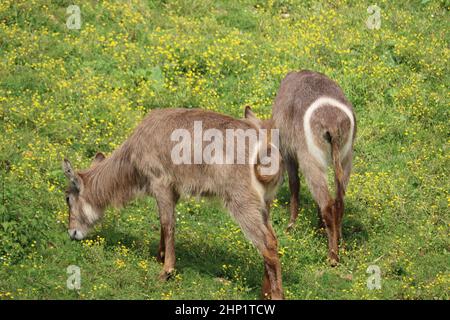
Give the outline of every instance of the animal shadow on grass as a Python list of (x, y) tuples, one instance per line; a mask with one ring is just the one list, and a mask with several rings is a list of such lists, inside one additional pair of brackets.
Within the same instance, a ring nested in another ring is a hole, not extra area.
[[(242, 278), (246, 278), (245, 283), (250, 289), (249, 294), (257, 296), (259, 294), (263, 276), (263, 259), (257, 254), (256, 249), (252, 246), (244, 252), (231, 252), (227, 250), (227, 246), (222, 246), (216, 241), (210, 244), (200, 240), (193, 242), (179, 234), (176, 233), (175, 250), (177, 261), (175, 267), (178, 273), (188, 270), (196, 270), (199, 274), (212, 276), (212, 278), (223, 279), (233, 282), (231, 274), (224, 271), (223, 265), (231, 265), (235, 268), (240, 268)], [(105, 246), (111, 248), (116, 247), (119, 242), (126, 247), (137, 254), (142, 256), (142, 259), (151, 259), (155, 257), (159, 246), (159, 230), (151, 230), (148, 232), (154, 232), (148, 245), (140, 237), (119, 231), (112, 225), (100, 229), (95, 234), (105, 239)], [(244, 260), (243, 255), (252, 257)], [(255, 249), (255, 252), (248, 252)]]
[(214, 245), (210, 245), (203, 243), (195, 242), (195, 243), (183, 241), (179, 241), (176, 245), (177, 255), (179, 259), (177, 262), (177, 269), (181, 270), (186, 269), (194, 269), (201, 273), (216, 276), (223, 276), (224, 274), (222, 267), (224, 265), (243, 265), (245, 262), (240, 256), (226, 251), (226, 249)]
[[(357, 245), (360, 245), (368, 241), (368, 233), (363, 223), (352, 215), (353, 216), (344, 215), (342, 227), (343, 238), (344, 242), (349, 243), (347, 244), (353, 243)], [(355, 212), (352, 208), (351, 203), (346, 203), (347, 207), (350, 212)]]
[(137, 248), (141, 247), (141, 239), (134, 235), (117, 230), (114, 226), (108, 226), (100, 228), (95, 234), (105, 239), (105, 247), (108, 248), (115, 247), (119, 243), (130, 249)]
[[(252, 246), (244, 251), (231, 252), (227, 250), (227, 246), (222, 246), (216, 241), (210, 244), (203, 242), (200, 240), (193, 242), (192, 239), (179, 239), (175, 243), (175, 250), (177, 259), (176, 270), (182, 272), (190, 270), (194, 270), (200, 274), (212, 277), (218, 279), (223, 279), (234, 282), (231, 271), (227, 272), (223, 270), (223, 265), (230, 265), (241, 270), (241, 277), (246, 279), (244, 284), (250, 288), (250, 294), (258, 295), (260, 291), (263, 275), (263, 260), (254, 247)], [(156, 253), (159, 243), (156, 241), (150, 244), (152, 253)], [(244, 260), (243, 256), (250, 257)]]

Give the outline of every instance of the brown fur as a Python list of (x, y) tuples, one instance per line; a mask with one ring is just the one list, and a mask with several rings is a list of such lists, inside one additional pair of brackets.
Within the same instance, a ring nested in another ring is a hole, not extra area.
[[(174, 209), (180, 195), (199, 195), (216, 196), (222, 199), (226, 207), (248, 237), (260, 252), (264, 259), (265, 274), (263, 284), (263, 294), (274, 299), (283, 299), (281, 276), (281, 268), (278, 256), (276, 236), (270, 224), (269, 213), (266, 203), (272, 200), (282, 176), (282, 169), (270, 176), (258, 177), (256, 166), (247, 164), (174, 164), (171, 158), (171, 150), (176, 143), (170, 139), (173, 130), (183, 128), (193, 132), (193, 122), (199, 120), (203, 121), (203, 130), (214, 128), (223, 132), (227, 129), (242, 129), (261, 128), (255, 118), (239, 120), (213, 112), (196, 109), (163, 109), (152, 111), (141, 123), (130, 137), (106, 159), (99, 157), (90, 168), (78, 172), (71, 184), (71, 217), (79, 221), (69, 228), (83, 227), (79, 218), (83, 216), (83, 206), (87, 202), (100, 217), (108, 205), (121, 206), (139, 194), (152, 196), (156, 198), (161, 224), (161, 238), (157, 258), (165, 264), (160, 279), (167, 279), (175, 268), (175, 255), (174, 242), (175, 222)], [(65, 166), (66, 175), (71, 179), (69, 162)], [(260, 189), (254, 186), (259, 177)]]
[[(306, 70), (298, 72), (291, 72), (283, 80), (274, 103), (272, 115), (276, 126), (280, 131), (281, 150), (289, 177), (289, 186), (291, 193), (290, 209), (291, 219), (288, 229), (293, 226), (298, 215), (298, 198), (300, 183), (298, 174), (299, 168), (303, 174), (315, 200), (318, 204), (320, 221), (326, 228), (329, 240), (329, 258), (334, 266), (338, 261), (338, 242), (341, 237), (341, 228), (344, 206), (343, 198), (351, 171), (353, 142), (356, 134), (356, 120), (351, 103), (346, 98), (340, 87), (326, 76), (319, 73)], [(342, 157), (340, 153), (351, 132), (351, 121), (345, 112), (333, 106), (324, 105), (312, 113), (310, 120), (310, 125), (315, 145), (328, 157), (335, 171), (336, 195), (334, 201), (330, 195), (326, 179), (326, 167), (315, 158), (309, 151), (305, 137), (304, 118), (306, 112), (313, 102), (322, 97), (330, 97), (345, 105), (351, 112), (355, 124), (351, 141), (351, 150)]]

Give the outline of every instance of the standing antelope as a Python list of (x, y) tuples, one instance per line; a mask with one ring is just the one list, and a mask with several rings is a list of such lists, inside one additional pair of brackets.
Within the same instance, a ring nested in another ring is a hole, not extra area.
[[(290, 222), (288, 228), (293, 226), (298, 215), (298, 200), (300, 183), (298, 173), (299, 166), (304, 176), (315, 201), (318, 205), (319, 223), (327, 229), (329, 251), (328, 256), (332, 265), (336, 265), (339, 261), (338, 254), (338, 243), (342, 233), (341, 229), (344, 207), (343, 198), (348, 183), (352, 165), (353, 143), (355, 138), (356, 128), (355, 117), (351, 103), (347, 100), (341, 88), (333, 81), (326, 76), (320, 73), (305, 70), (298, 72), (291, 72), (283, 80), (274, 103), (272, 115), (275, 123), (275, 127), (279, 129), (281, 150), (288, 174), (289, 179), (290, 199)], [(336, 194), (334, 201), (330, 195), (327, 183), (327, 169), (330, 164), (334, 167)]]
[[(67, 158), (63, 163), (63, 169), (69, 181), (69, 187), (66, 193), (66, 200), (69, 207), (69, 234), (72, 239), (82, 240), (96, 221), (103, 216), (105, 209), (110, 205), (119, 207), (138, 195), (150, 195), (156, 198), (161, 224), (161, 237), (157, 256), (159, 261), (164, 263), (159, 279), (166, 280), (175, 268), (175, 255), (174, 242), (175, 220), (174, 209), (180, 195), (199, 195), (216, 196), (222, 199), (225, 206), (264, 258), (263, 296), (278, 300), (283, 298), (281, 271), (277, 248), (277, 239), (270, 222), (267, 203), (272, 200), (282, 177), (282, 167), (275, 168), (273, 174), (262, 173), (261, 150), (274, 146), (266, 139), (250, 146), (244, 151), (247, 158), (258, 159), (258, 161), (233, 164), (215, 163), (206, 164), (195, 160), (189, 163), (174, 164), (174, 151), (179, 141), (174, 141), (173, 134), (179, 130), (195, 135), (195, 122), (201, 121), (203, 128), (211, 133), (222, 135), (228, 130), (234, 130), (233, 140), (247, 139), (245, 135), (248, 130), (260, 131), (266, 124), (256, 118), (250, 110), (246, 109), (246, 119), (239, 120), (213, 112), (196, 109), (163, 109), (151, 111), (124, 143), (108, 157), (98, 153), (89, 169), (75, 172)], [(198, 142), (194, 141), (185, 152), (189, 154), (192, 149), (198, 148)], [(243, 152), (235, 147), (226, 151), (233, 154)], [(281, 160), (278, 150), (270, 148), (274, 156)]]

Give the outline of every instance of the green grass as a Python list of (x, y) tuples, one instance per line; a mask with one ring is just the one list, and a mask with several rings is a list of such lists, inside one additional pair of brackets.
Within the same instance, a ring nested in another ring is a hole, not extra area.
[[(378, 31), (366, 28), (368, 1), (326, 1), (322, 2), (285, 0), (271, 1), (130, 1), (114, 2), (80, 1), (82, 24), (81, 30), (67, 30), (66, 9), (73, 1), (23, 1), (7, 0), (0, 3), (0, 175), (0, 299), (99, 299), (112, 298), (135, 299), (258, 299), (262, 277), (262, 262), (256, 251), (217, 201), (185, 199), (178, 205), (176, 238), (177, 274), (165, 284), (156, 280), (161, 267), (155, 258), (159, 237), (159, 225), (154, 200), (137, 200), (122, 210), (108, 210), (104, 220), (84, 242), (70, 241), (67, 234), (67, 210), (63, 195), (66, 182), (60, 167), (62, 158), (67, 155), (78, 169), (86, 167), (97, 150), (109, 153), (119, 145), (148, 111), (158, 107), (201, 107), (240, 117), (246, 104), (250, 104), (260, 116), (269, 117), (272, 102), (282, 78), (289, 70), (308, 69), (324, 72), (339, 83), (355, 107), (358, 125), (354, 169), (346, 199), (342, 263), (334, 269), (326, 264), (326, 236), (316, 228), (316, 208), (304, 183), (301, 190), (301, 211), (297, 226), (291, 233), (284, 233), (288, 220), (288, 191), (285, 183), (280, 190), (272, 212), (272, 221), (279, 238), (285, 295), (289, 299), (448, 299), (450, 285), (449, 262), (449, 91), (449, 1), (380, 1), (382, 25)], [(81, 269), (81, 291), (66, 289), (66, 267), (77, 264)], [(374, 264), (381, 268), (381, 290), (368, 290), (366, 268)]]

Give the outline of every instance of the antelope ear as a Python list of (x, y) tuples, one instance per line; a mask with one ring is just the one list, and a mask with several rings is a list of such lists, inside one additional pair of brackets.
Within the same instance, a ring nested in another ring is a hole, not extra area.
[(256, 117), (256, 116), (251, 109), (250, 105), (245, 107), (245, 112), (244, 114), (246, 119), (248, 120), (253, 124), (259, 128), (261, 128), (262, 124), (262, 121)]
[(103, 153), (99, 152), (95, 155), (95, 156), (92, 162), (92, 164), (98, 163), (104, 160), (106, 157)]
[(71, 185), (73, 187), (78, 191), (82, 190), (81, 189), (81, 180), (77, 174), (75, 173), (69, 160), (65, 158), (62, 165), (65, 176), (68, 178)]

